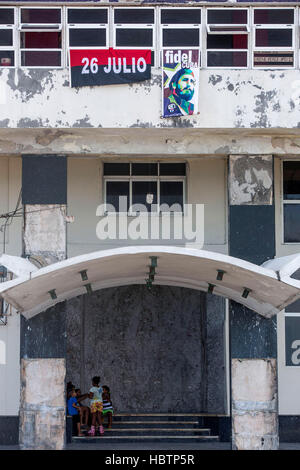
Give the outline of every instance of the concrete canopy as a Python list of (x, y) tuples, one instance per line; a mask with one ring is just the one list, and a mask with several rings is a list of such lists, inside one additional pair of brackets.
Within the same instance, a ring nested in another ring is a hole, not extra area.
[[(188, 248), (157, 246), (144, 246), (142, 247), (128, 247), (99, 251), (75, 257), (38, 269), (33, 264), (31, 270), (29, 262), (24, 265), (24, 259), (5, 255), (0, 258), (0, 263), (4, 265), (16, 266), (18, 258), (25, 269), (17, 269), (17, 278), (0, 284), (0, 296), (26, 317), (29, 318), (64, 300), (86, 293), (85, 285), (90, 283), (93, 290), (132, 284), (145, 284), (149, 273), (150, 256), (158, 257), (154, 284), (177, 286), (207, 291), (209, 283), (214, 285), (213, 293), (236, 301), (255, 311), (265, 317), (271, 317), (289, 304), (300, 298), (300, 281), (291, 278), (292, 273), (284, 269), (286, 265), (293, 266), (294, 273), (300, 266), (300, 254), (267, 262), (264, 266), (259, 266), (240, 259), (213, 252)], [(216, 280), (218, 270), (224, 271), (223, 280)], [(80, 272), (86, 270), (88, 279), (83, 281)], [(54, 290), (57, 298), (52, 298), (49, 292)], [(248, 289), (248, 296), (243, 298), (244, 289)], [(282, 280), (280, 275), (281, 271), (284, 274)], [(13, 263), (9, 258), (14, 258)]]

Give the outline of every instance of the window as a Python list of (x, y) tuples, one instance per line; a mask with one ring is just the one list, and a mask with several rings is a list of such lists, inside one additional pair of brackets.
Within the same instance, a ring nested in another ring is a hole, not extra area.
[(62, 65), (61, 59), (62, 51), (62, 27), (61, 8), (25, 8), (20, 8), (20, 64), (24, 67), (48, 67), (46, 68), (59, 67)]
[(275, 8), (273, 9), (254, 9), (254, 15), (253, 19), (254, 27), (253, 35), (254, 45), (253, 63), (254, 67), (262, 67), (267, 68), (274, 67), (278, 68), (285, 67), (294, 67), (294, 61), (294, 13), (294, 9), (283, 9)]
[(117, 48), (134, 49), (152, 49), (152, 65), (154, 65), (154, 52), (156, 44), (155, 41), (155, 12), (154, 8), (114, 8), (113, 13), (113, 46)]
[[(105, 200), (106, 204), (110, 204), (114, 207), (116, 212), (128, 212), (132, 214), (139, 212), (169, 212), (183, 212), (186, 167), (184, 163), (104, 163), (104, 174)], [(121, 195), (124, 199), (120, 200)]]
[(226, 67), (243, 68), (248, 66), (248, 34), (250, 30), (248, 23), (248, 10), (244, 9), (207, 9), (207, 67)]
[[(209, 68), (257, 68), (266, 69), (298, 67), (298, 56), (295, 60), (295, 47), (298, 53), (300, 43), (299, 32), (296, 28), (295, 21), (299, 25), (299, 7), (236, 7), (203, 5), (199, 7), (195, 6), (145, 6), (120, 6), (116, 4), (109, 7), (94, 5), (75, 6), (75, 2), (64, 6), (39, 6), (27, 6), (25, 0), (22, 6), (0, 6), (0, 67), (59, 68), (68, 64), (67, 53), (71, 48), (84, 48), (105, 49), (112, 47), (122, 49), (151, 49), (152, 53), (151, 65), (159, 65), (159, 55), (161, 50), (174, 49), (191, 49), (199, 52), (200, 65)], [(203, 41), (205, 50), (204, 59), (201, 54)]]
[(194, 49), (200, 49), (201, 41), (201, 8), (162, 8), (160, 11), (160, 33), (161, 37), (160, 42), (163, 49), (185, 48)]
[(283, 215), (284, 237), (284, 243), (300, 243), (300, 161), (283, 161)]
[(104, 48), (108, 47), (108, 8), (68, 8), (67, 13), (67, 25), (68, 31), (67, 35), (68, 41), (68, 46), (71, 48), (87, 48), (91, 47), (96, 48)]
[(0, 67), (15, 67), (15, 27), (14, 29), (15, 21), (15, 8), (2, 8), (1, 6), (0, 11)]

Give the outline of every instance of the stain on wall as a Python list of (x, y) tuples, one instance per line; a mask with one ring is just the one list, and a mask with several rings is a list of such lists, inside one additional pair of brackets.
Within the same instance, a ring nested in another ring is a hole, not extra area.
[(21, 364), (21, 389), (20, 412), (20, 445), (21, 449), (47, 450), (59, 450), (63, 449), (65, 441), (65, 359), (22, 359)]
[(274, 450), (278, 449), (279, 443), (278, 437), (277, 394), (277, 371), (275, 359), (257, 359), (253, 360), (245, 359), (233, 359), (232, 364), (232, 406), (233, 426), (232, 430), (233, 436), (233, 449), (242, 450)]
[(212, 70), (201, 70), (199, 82), (199, 114), (191, 116), (166, 119), (161, 117), (161, 68), (152, 67), (150, 80), (134, 84), (118, 86), (69, 88), (69, 71), (65, 69), (56, 70), (32, 69), (0, 70), (0, 89), (6, 104), (0, 112), (0, 126), (14, 128), (137, 128), (254, 128), (269, 128), (274, 127), (297, 128), (299, 121), (298, 113), (299, 101), (299, 79), (297, 70), (223, 70), (216, 73)]
[(231, 205), (241, 205), (245, 204), (258, 205), (271, 205), (273, 201), (273, 159), (272, 155), (268, 156), (231, 155), (229, 159), (229, 201)]

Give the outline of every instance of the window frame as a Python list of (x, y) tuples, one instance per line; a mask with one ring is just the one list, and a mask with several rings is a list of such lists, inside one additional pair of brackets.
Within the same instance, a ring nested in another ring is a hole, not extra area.
[[(235, 10), (242, 10), (247, 11), (247, 23), (236, 24), (226, 23), (219, 24), (208, 23), (208, 12), (214, 10), (219, 10), (222, 8), (218, 7), (213, 8), (208, 7), (206, 10), (205, 20), (206, 30), (206, 42), (205, 53), (206, 67), (209, 71), (214, 69), (219, 70), (227, 69), (230, 70), (245, 70), (250, 68), (250, 57), (251, 35), (251, 13), (250, 8), (232, 8)], [(207, 47), (207, 38), (208, 34), (215, 35), (219, 34), (220, 35), (247, 35), (247, 42), (248, 46), (247, 49), (227, 49), (221, 48), (215, 49), (211, 49)], [(247, 52), (247, 66), (208, 66), (208, 52)], [(223, 31), (213, 32), (209, 31), (211, 26), (215, 27), (218, 26), (222, 27), (227, 26), (236, 26), (241, 27), (246, 26), (247, 31), (241, 32), (237, 32)]]
[(281, 212), (281, 228), (282, 226), (281, 232), (282, 244), (285, 245), (300, 245), (300, 239), (299, 242), (285, 242), (284, 235), (285, 235), (284, 214), (284, 205), (287, 204), (299, 204), (300, 206), (300, 199), (290, 200), (288, 200), (284, 199), (284, 162), (290, 161), (295, 162), (299, 162), (299, 167), (300, 165), (300, 159), (290, 158), (285, 158), (281, 159)]
[[(124, 7), (118, 6), (112, 8), (112, 12), (110, 25), (112, 32), (112, 47), (118, 49), (138, 50), (151, 49), (155, 58), (155, 54), (157, 47), (156, 33), (157, 29), (157, 9), (154, 7), (141, 7), (132, 5), (134, 6), (128, 6)], [(148, 29), (152, 30), (152, 47), (146, 46), (118, 46), (116, 43), (116, 34), (118, 29)], [(141, 8), (151, 10), (153, 10), (154, 16), (154, 21), (152, 24), (140, 23), (115, 23), (115, 12), (117, 8), (122, 9), (136, 9)]]
[[(300, 33), (300, 9), (299, 5), (287, 6), (254, 5), (242, 6), (235, 5), (229, 7), (225, 5), (180, 6), (160, 5), (154, 6), (128, 5), (124, 6), (115, 4), (107, 6), (70, 4), (66, 5), (28, 5), (24, 4), (11, 6), (6, 4), (1, 5), (0, 9), (10, 9), (14, 11), (14, 25), (0, 25), (0, 29), (12, 29), (13, 46), (0, 46), (0, 51), (8, 51), (14, 54), (14, 65), (4, 65), (0, 68), (43, 69), (61, 69), (69, 67), (69, 49), (85, 49), (85, 46), (69, 46), (69, 39), (70, 29), (89, 29), (96, 28), (105, 29), (106, 46), (91, 46), (91, 48), (100, 50), (112, 47), (120, 49), (150, 49), (154, 58), (153, 67), (162, 67), (162, 51), (171, 48), (163, 45), (163, 34), (166, 30), (183, 28), (199, 30), (199, 47), (194, 46), (172, 47), (173, 49), (189, 49), (198, 50), (200, 55), (200, 68), (211, 70), (242, 70), (246, 69), (253, 70), (282, 70), (299, 69), (300, 53), (299, 37)], [(21, 33), (27, 32), (61, 32), (61, 48), (20, 48)], [(292, 46), (276, 47), (270, 46), (260, 47), (256, 46), (256, 32), (260, 29), (287, 29), (292, 31)], [(248, 49), (207, 49), (207, 34), (248, 34)], [(116, 46), (116, 40), (117, 29), (152, 29), (152, 46)], [(237, 10), (246, 10), (248, 15), (248, 25), (242, 24), (212, 23), (208, 24), (208, 12), (212, 10), (219, 10), (232, 7)], [(254, 11), (261, 10), (294, 10), (294, 24), (254, 24)], [(153, 11), (154, 24), (140, 23), (114, 23), (116, 9), (136, 9), (145, 8)], [(207, 66), (208, 53), (212, 51), (221, 53), (236, 52), (247, 52), (247, 66)], [(50, 66), (30, 66), (22, 65), (22, 53), (27, 51), (52, 51), (60, 54), (60, 65)], [(80, 10), (93, 8), (100, 9), (106, 9), (108, 19), (107, 23), (68, 23), (68, 11), (72, 9)], [(37, 24), (21, 23), (22, 11), (27, 9), (52, 10), (59, 10), (61, 15), (60, 23)], [(163, 23), (161, 18), (162, 10), (181, 10), (185, 9), (201, 11), (201, 22), (196, 24), (188, 23)], [(293, 66), (283, 65), (279, 62), (271, 66), (267, 61), (261, 65), (254, 65), (254, 57), (257, 52), (265, 53), (272, 52), (290, 52), (293, 56)], [(247, 31), (222, 31), (222, 26), (246, 26)], [(211, 27), (217, 27), (218, 31), (211, 31)]]
[[(124, 175), (103, 175), (103, 199), (105, 206), (107, 203), (107, 182), (129, 182), (129, 210), (126, 212), (116, 212), (105, 211), (104, 215), (111, 215), (116, 214), (125, 215), (132, 217), (143, 215), (147, 216), (150, 215), (162, 216), (164, 214), (171, 214), (177, 216), (179, 215), (184, 216), (184, 209), (186, 198), (186, 181), (187, 175), (183, 176), (174, 175), (172, 176), (160, 175), (160, 163), (168, 163), (163, 161), (159, 162), (152, 161), (147, 163), (158, 163), (158, 175), (132, 175), (132, 164), (139, 163), (146, 163), (143, 161), (138, 161), (136, 162), (125, 162), (130, 164), (130, 173), (128, 176)], [(157, 181), (157, 210), (144, 212), (134, 211), (131, 210), (132, 204), (132, 183), (136, 181), (144, 182)], [(160, 204), (160, 182), (168, 182), (166, 181), (179, 182), (183, 182), (183, 207), (181, 212), (163, 212), (159, 210)], [(115, 162), (109, 162), (105, 161), (102, 163), (126, 163), (121, 161)], [(170, 163), (184, 163), (187, 170), (187, 162), (180, 162), (167, 162)]]
[[(63, 6), (51, 6), (47, 7), (41, 6), (33, 6), (30, 5), (26, 6), (19, 6), (18, 23), (18, 31), (19, 45), (18, 58), (19, 62), (18, 67), (22, 69), (63, 69), (65, 66), (63, 58), (64, 58), (64, 50), (65, 46), (64, 37), (65, 27)], [(21, 14), (23, 9), (39, 9), (48, 10), (53, 9), (60, 10), (61, 14), (61, 23), (46, 23), (44, 28), (42, 25), (38, 24), (39, 28), (27, 28), (23, 29), (22, 26), (24, 24), (31, 24), (29, 23), (21, 23)], [(28, 32), (61, 32), (61, 48), (21, 48), (21, 34)], [(48, 52), (46, 51), (60, 52), (60, 66), (44, 66), (40, 65), (38, 66), (34, 66), (22, 65), (22, 52), (40, 52), (42, 51)], [(56, 28), (50, 28), (51, 24), (59, 26)]]
[[(84, 50), (85, 49), (90, 48), (98, 50), (107, 50), (109, 47), (109, 39), (110, 17), (110, 7), (103, 7), (79, 6), (81, 7), (76, 6), (72, 7), (73, 6), (67, 6), (65, 10), (65, 20), (66, 42), (66, 49), (67, 57), (69, 57), (69, 51), (75, 49), (80, 49)], [(69, 33), (71, 29), (105, 29), (106, 46), (70, 46), (69, 41)], [(103, 10), (107, 10), (107, 23), (68, 23), (68, 11), (73, 9), (80, 10), (92, 9)]]
[[(259, 7), (252, 7), (252, 53), (251, 68), (255, 70), (259, 69), (264, 70), (272, 70), (281, 69), (292, 70), (296, 68), (296, 56), (297, 58), (296, 49), (296, 33), (297, 17), (298, 7), (293, 6), (287, 7), (282, 7), (280, 6), (269, 8), (263, 6)], [(260, 47), (255, 45), (256, 41), (256, 31), (260, 29), (292, 29), (292, 46), (288, 47), (276, 47), (270, 46)], [(294, 23), (290, 25), (282, 23), (280, 24), (276, 23), (272, 24), (273, 23), (263, 24), (265, 23), (257, 24), (254, 23), (254, 15), (256, 10), (294, 10)], [(256, 52), (293, 52), (293, 66), (279, 65), (274, 66), (270, 65), (260, 66), (254, 65), (254, 57)]]
[[(200, 7), (163, 7), (159, 8), (159, 20), (157, 26), (159, 29), (159, 43), (161, 51), (165, 50), (174, 49), (182, 50), (186, 49), (197, 50), (199, 51), (201, 67), (202, 65), (201, 57), (202, 47), (202, 36), (203, 14), (203, 8), (199, 6)], [(199, 46), (163, 46), (163, 33), (165, 29), (180, 29), (178, 28), (187, 29), (199, 29)], [(161, 14), (162, 10), (183, 10), (181, 9), (188, 10), (200, 10), (200, 23), (183, 23), (185, 22), (179, 23), (162, 23)]]
[(17, 9), (15, 6), (3, 5), (1, 6), (0, 7), (0, 11), (3, 9), (9, 9), (13, 10), (14, 14), (14, 22), (11, 26), (11, 24), (4, 24), (0, 25), (0, 29), (3, 30), (12, 30), (12, 37), (13, 45), (11, 46), (0, 46), (0, 51), (12, 51), (14, 54), (14, 65), (10, 65), (0, 66), (0, 70), (3, 69), (8, 68), (13, 69), (18, 67), (17, 63), (18, 61), (18, 32), (17, 28), (18, 22), (18, 16)]

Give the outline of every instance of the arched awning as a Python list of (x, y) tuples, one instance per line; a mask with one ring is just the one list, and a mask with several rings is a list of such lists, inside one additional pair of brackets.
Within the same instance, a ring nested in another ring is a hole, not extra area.
[(64, 300), (86, 293), (90, 288), (94, 291), (99, 289), (134, 284), (145, 284), (150, 272), (151, 257), (158, 257), (153, 284), (178, 286), (206, 291), (234, 300), (266, 317), (271, 317), (289, 304), (300, 298), (300, 281), (292, 278), (292, 274), (300, 268), (300, 254), (269, 261), (260, 266), (229, 256), (213, 252), (188, 248), (157, 246), (143, 246), (141, 247), (127, 247), (100, 251), (75, 257), (38, 269), (30, 262), (21, 258), (2, 255), (0, 263), (16, 274), (17, 278), (0, 284), (0, 295), (26, 317), (29, 318)]

